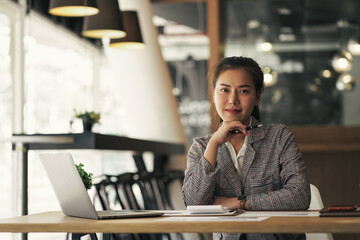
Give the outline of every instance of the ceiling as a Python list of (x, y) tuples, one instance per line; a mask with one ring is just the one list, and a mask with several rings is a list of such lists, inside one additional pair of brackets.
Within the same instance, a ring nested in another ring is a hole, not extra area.
[[(274, 50), (283, 63), (288, 60), (302, 61), (306, 72), (315, 72), (330, 65), (330, 60), (339, 49), (345, 46), (350, 36), (360, 35), (359, 25), (360, 21), (360, 0), (223, 0), (222, 26), (224, 31), (225, 43), (236, 45), (253, 44), (259, 41), (270, 41), (276, 46)], [(162, 17), (198, 30), (207, 33), (206, 18), (206, 2), (167, 2), (154, 0), (152, 4), (154, 15)]]
[[(252, 42), (262, 36), (275, 43), (280, 42), (333, 42), (359, 31), (360, 13), (360, 0), (223, 0), (224, 9), (223, 14), (223, 24), (225, 31), (225, 40), (232, 41)], [(161, 2), (153, 1), (152, 4), (154, 15), (173, 21), (179, 24), (188, 26), (206, 34), (207, 30), (206, 18), (207, 20), (206, 2), (172, 1), (161, 0)], [(49, 0), (29, 0), (32, 9), (41, 13), (47, 16), (59, 24), (64, 26), (77, 33), (80, 34), (82, 26), (82, 18), (65, 18), (48, 15)]]
[[(253, 44), (260, 40), (265, 40), (277, 44), (277, 53), (283, 60), (290, 59), (300, 59), (312, 68), (323, 67), (341, 46), (346, 44), (348, 38), (360, 33), (359, 25), (360, 21), (360, 0), (222, 0), (223, 7), (222, 24), (226, 43), (245, 44)], [(201, 1), (175, 0), (152, 0), (152, 8), (155, 15), (171, 21), (171, 26), (187, 26), (194, 31), (189, 31), (184, 27), (171, 33), (164, 31), (162, 26), (158, 26), (160, 34), (181, 36), (198, 35), (204, 38), (208, 29), (207, 22), (207, 16), (206, 1)], [(41, 13), (61, 25), (80, 35), (82, 28), (82, 18), (67, 18), (48, 15), (49, 0), (30, 0), (31, 9)], [(101, 40), (86, 39), (96, 45), (101, 46)], [(180, 40), (181, 44), (187, 43)], [(189, 40), (187, 44), (192, 44)]]
[[(360, 19), (360, 1), (356, 0), (228, 0), (224, 0), (223, 25), (225, 28), (225, 38), (231, 41), (236, 40), (249, 41), (253, 41), (261, 35), (273, 42), (320, 42), (337, 41), (339, 38), (358, 30)], [(207, 28), (206, 23), (206, 3), (202, 2), (165, 3), (156, 1), (152, 4), (154, 13), (156, 15), (199, 30), (205, 32)]]

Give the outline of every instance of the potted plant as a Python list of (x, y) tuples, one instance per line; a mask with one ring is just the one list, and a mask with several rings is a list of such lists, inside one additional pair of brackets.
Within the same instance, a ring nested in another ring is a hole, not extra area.
[(84, 169), (84, 164), (82, 163), (77, 164), (79, 165), (75, 164), (79, 173), (84, 184), (87, 190), (91, 189), (91, 188), (93, 184), (92, 182), (92, 178), (93, 174), (91, 173), (87, 173)]
[(90, 111), (78, 112), (75, 108), (74, 110), (74, 116), (72, 120), (70, 121), (70, 125), (72, 125), (74, 120), (75, 119), (81, 119), (83, 124), (83, 128), (84, 132), (88, 132), (91, 131), (94, 124), (100, 123), (100, 113), (94, 112), (95, 111)]

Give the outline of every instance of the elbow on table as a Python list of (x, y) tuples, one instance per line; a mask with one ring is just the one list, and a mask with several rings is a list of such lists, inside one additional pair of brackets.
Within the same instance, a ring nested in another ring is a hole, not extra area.
[(182, 193), (182, 198), (184, 202), (185, 206), (198, 205), (207, 205), (211, 204), (211, 202), (205, 198), (203, 196), (202, 198), (196, 194), (192, 194), (183, 190)]
[(311, 199), (310, 185), (308, 186), (306, 185), (299, 188), (298, 189), (298, 194), (297, 194), (294, 196), (299, 199), (295, 199), (295, 201), (298, 204), (295, 204), (296, 209), (293, 210), (308, 210), (310, 205)]

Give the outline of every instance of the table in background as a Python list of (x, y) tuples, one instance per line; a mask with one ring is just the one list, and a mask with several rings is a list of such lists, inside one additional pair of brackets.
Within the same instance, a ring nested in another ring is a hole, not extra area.
[(170, 155), (175, 154), (182, 154), (185, 152), (185, 148), (184, 144), (171, 143), (136, 139), (121, 136), (101, 134), (90, 132), (79, 134), (13, 134), (11, 141), (13, 144), (13, 150), (16, 150), (16, 143), (22, 143), (23, 150), (22, 177), (22, 215), (28, 215), (28, 151), (31, 150), (82, 149), (111, 150), (134, 151), (133, 156), (136, 165), (139, 172), (147, 170), (142, 155), (145, 152), (152, 152), (154, 155), (154, 171), (163, 171), (163, 163), (166, 162)]

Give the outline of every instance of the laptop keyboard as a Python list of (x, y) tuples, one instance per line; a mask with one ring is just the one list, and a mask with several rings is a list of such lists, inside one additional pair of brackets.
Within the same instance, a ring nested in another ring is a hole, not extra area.
[(98, 216), (102, 219), (107, 218), (105, 219), (120, 218), (124, 218), (139, 217), (143, 217), (160, 216), (164, 213), (160, 212), (143, 210), (106, 210), (104, 211), (97, 211)]
[(117, 210), (119, 211), (113, 210), (105, 210), (103, 211), (97, 211), (98, 215), (101, 216), (105, 216), (118, 215), (131, 214), (135, 213), (134, 211), (124, 210)]

